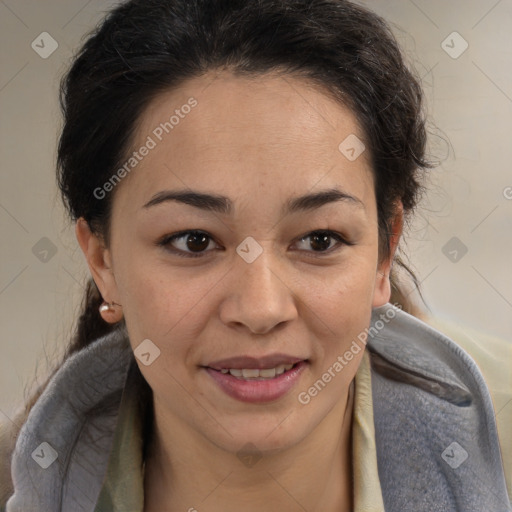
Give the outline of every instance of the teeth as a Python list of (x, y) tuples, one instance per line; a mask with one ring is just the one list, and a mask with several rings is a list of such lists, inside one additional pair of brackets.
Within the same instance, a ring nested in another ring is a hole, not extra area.
[(259, 369), (243, 369), (242, 372), (242, 376), (245, 378), (256, 378), (260, 376), (260, 372)]
[(286, 371), (290, 370), (294, 366), (292, 363), (287, 365), (280, 365), (274, 368), (264, 369), (220, 369), (221, 373), (225, 374), (229, 373), (233, 376), (238, 378), (249, 379), (271, 379), (282, 374)]
[(274, 368), (270, 368), (272, 369), (263, 369), (259, 370), (259, 376), (265, 378), (274, 378), (276, 375), (276, 369)]

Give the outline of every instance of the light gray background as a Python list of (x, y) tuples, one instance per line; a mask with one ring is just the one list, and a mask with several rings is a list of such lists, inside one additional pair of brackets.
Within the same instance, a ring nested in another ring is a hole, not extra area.
[[(408, 250), (433, 314), (512, 340), (512, 171), (512, 0), (369, 0), (361, 2), (390, 21), (410, 60), (422, 76), (434, 132), (450, 140), (450, 148), (435, 135), (431, 138), (434, 152), (445, 159), (441, 166), (431, 173), (428, 196), (407, 236)], [(57, 96), (59, 81), (81, 39), (116, 2), (93, 0), (0, 0), (0, 162), (2, 167), (0, 192), (1, 260), (0, 283), (1, 339), (0, 380), (0, 420), (10, 416), (36, 373), (42, 380), (48, 364), (64, 346), (83, 291), (86, 267), (69, 222), (65, 219), (55, 185), (54, 170), (56, 141), (60, 124)], [(45, 60), (30, 47), (42, 32), (47, 32), (58, 42), (58, 49)], [(469, 48), (455, 60), (442, 47), (442, 41), (458, 54), (464, 41), (454, 31), (467, 41)], [(46, 248), (49, 242), (38, 242), (46, 236), (56, 248), (56, 255), (33, 251), (33, 246)], [(458, 246), (444, 247), (455, 236)], [(462, 257), (461, 243), (468, 249)]]

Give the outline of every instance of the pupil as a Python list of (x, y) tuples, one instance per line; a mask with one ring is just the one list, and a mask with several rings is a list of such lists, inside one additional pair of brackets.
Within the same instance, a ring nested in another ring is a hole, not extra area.
[(325, 250), (329, 248), (329, 244), (330, 236), (326, 234), (316, 234), (312, 236), (311, 245), (314, 250)]
[(208, 245), (208, 237), (204, 234), (198, 233), (196, 234), (192, 234), (188, 236), (187, 241), (187, 247), (192, 251), (200, 251), (205, 249)]

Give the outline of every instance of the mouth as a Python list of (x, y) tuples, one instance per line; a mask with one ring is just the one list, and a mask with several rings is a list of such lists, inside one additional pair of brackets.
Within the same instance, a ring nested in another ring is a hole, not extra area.
[(219, 389), (232, 398), (243, 402), (254, 403), (262, 403), (275, 401), (283, 397), (297, 385), (303, 372), (308, 367), (308, 359), (291, 358), (287, 356), (273, 356), (264, 359), (241, 358), (226, 360), (214, 363), (203, 368), (212, 379)]
[(223, 374), (228, 374), (240, 380), (253, 381), (270, 380), (280, 376), (296, 367), (298, 363), (293, 364), (282, 364), (272, 368), (264, 368), (260, 369), (254, 368), (246, 368), (242, 369), (236, 368), (223, 368), (219, 370), (212, 369), (215, 371), (219, 371)]

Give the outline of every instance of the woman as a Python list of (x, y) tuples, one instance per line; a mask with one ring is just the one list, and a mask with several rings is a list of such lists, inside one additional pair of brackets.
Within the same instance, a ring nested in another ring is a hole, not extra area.
[(450, 339), (390, 303), (394, 279), (392, 268), (405, 219), (416, 208), (427, 163), (421, 90), (382, 19), (346, 1), (262, 0), (255, 2), (222, 2), (210, 0), (133, 0), (116, 7), (84, 45), (63, 83), (62, 102), (65, 120), (59, 146), (59, 184), (92, 275), (83, 312), (65, 362), (39, 396), (19, 434), (11, 460), (12, 485), (5, 510), (175, 511), (292, 510), (394, 511), (510, 510), (490, 394), (474, 362)]

